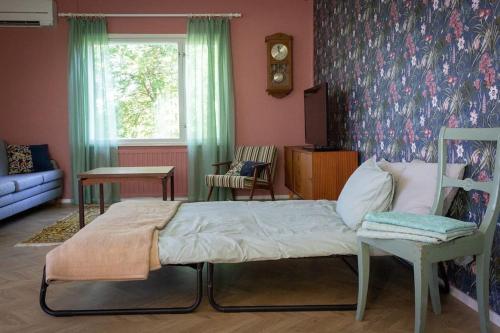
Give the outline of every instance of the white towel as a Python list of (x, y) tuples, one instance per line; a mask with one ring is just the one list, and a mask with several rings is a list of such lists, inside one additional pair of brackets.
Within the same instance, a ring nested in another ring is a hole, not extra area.
[(459, 230), (451, 232), (446, 233), (442, 233), (431, 231), (400, 226), (398, 226), (381, 223), (366, 221), (364, 221), (362, 225), (362, 229), (373, 231), (403, 234), (408, 234), (427, 237), (435, 238), (441, 241), (448, 241), (460, 237), (473, 234), (476, 229), (466, 230)]
[(402, 233), (388, 232), (376, 231), (360, 228), (357, 232), (357, 236), (362, 237), (370, 238), (385, 239), (402, 239), (415, 241), (436, 244), (442, 242), (442, 241), (436, 238), (426, 236), (410, 234)]

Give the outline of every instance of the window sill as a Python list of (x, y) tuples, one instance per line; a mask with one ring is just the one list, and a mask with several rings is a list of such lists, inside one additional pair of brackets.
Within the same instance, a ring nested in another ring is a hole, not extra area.
[(117, 142), (117, 146), (120, 147), (146, 147), (157, 146), (155, 147), (164, 146), (187, 146), (187, 143), (182, 141), (175, 141), (155, 140), (121, 140)]

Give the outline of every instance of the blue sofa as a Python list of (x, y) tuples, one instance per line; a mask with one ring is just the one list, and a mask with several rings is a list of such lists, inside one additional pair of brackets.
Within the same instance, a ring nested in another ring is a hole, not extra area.
[(0, 139), (0, 220), (7, 218), (18, 213), (52, 200), (59, 198), (62, 194), (63, 174), (62, 170), (58, 169), (24, 174), (8, 175), (8, 161), (5, 143)]

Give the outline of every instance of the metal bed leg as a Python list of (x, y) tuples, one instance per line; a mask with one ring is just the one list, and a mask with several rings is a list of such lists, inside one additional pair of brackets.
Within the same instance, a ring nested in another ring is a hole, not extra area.
[(352, 311), (356, 310), (357, 304), (336, 304), (314, 305), (266, 305), (244, 306), (231, 306), (221, 305), (216, 301), (214, 293), (215, 286), (214, 285), (214, 264), (210, 263), (207, 264), (208, 270), (207, 278), (208, 290), (208, 298), (211, 306), (216, 310), (222, 312), (286, 312), (309, 311)]
[(96, 315), (129, 315), (152, 314), (179, 314), (192, 312), (200, 305), (203, 293), (202, 283), (203, 263), (199, 263), (194, 265), (186, 265), (196, 270), (197, 277), (196, 286), (196, 297), (194, 303), (185, 307), (170, 307), (148, 308), (130, 308), (108, 309), (88, 309), (76, 310), (72, 309), (68, 310), (54, 310), (49, 307), (46, 302), (46, 298), (47, 290), (49, 286), (46, 281), (45, 265), (44, 267), (39, 300), (42, 310), (49, 315), (57, 317), (77, 316)]

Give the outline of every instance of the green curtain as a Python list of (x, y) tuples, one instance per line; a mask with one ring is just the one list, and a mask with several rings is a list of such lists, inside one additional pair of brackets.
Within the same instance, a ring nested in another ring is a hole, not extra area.
[[(117, 166), (116, 126), (115, 113), (113, 105), (111, 77), (107, 70), (107, 53), (108, 39), (105, 19), (97, 18), (72, 18), (68, 20), (70, 25), (69, 40), (69, 70), (68, 91), (69, 129), (71, 149), (73, 202), (78, 203), (77, 175), (82, 172), (99, 167)], [(98, 202), (98, 190), (95, 186), (85, 188), (85, 203)], [(106, 202), (118, 201), (118, 188), (114, 186), (105, 186), (105, 196)]]
[[(228, 19), (197, 19), (189, 19), (186, 49), (186, 93), (188, 154), (189, 158), (188, 169), (189, 200), (194, 201), (206, 200), (208, 190), (204, 182), (205, 175), (213, 173), (212, 164), (219, 161), (228, 161), (233, 158), (234, 150), (234, 109), (232, 67), (230, 37), (230, 24)], [(226, 191), (218, 190), (218, 199), (223, 201), (226, 197)]]

